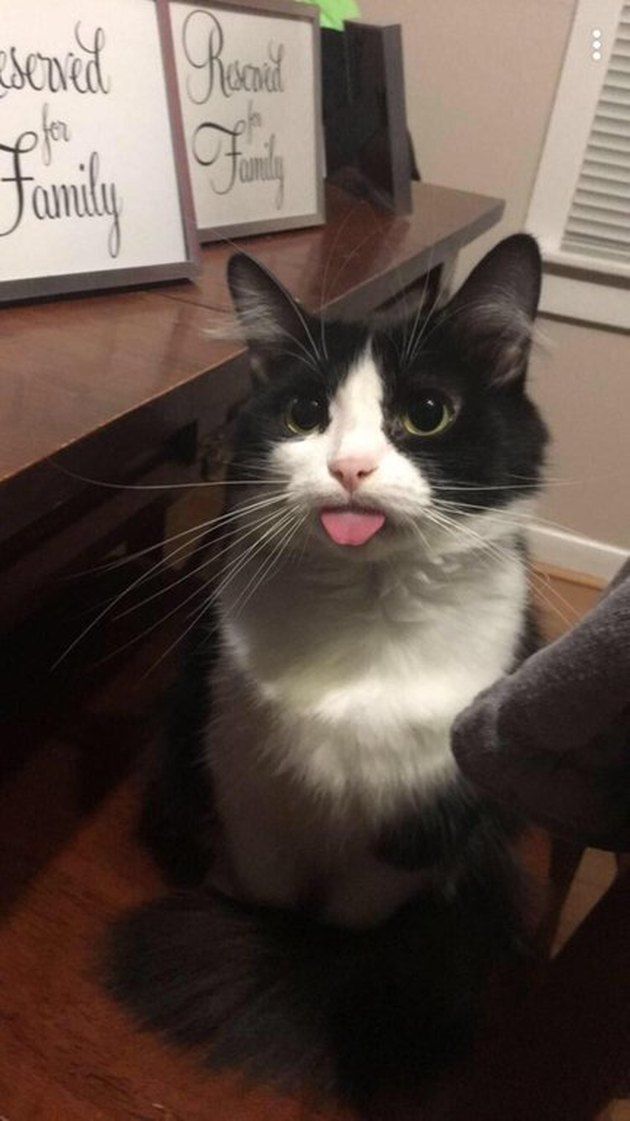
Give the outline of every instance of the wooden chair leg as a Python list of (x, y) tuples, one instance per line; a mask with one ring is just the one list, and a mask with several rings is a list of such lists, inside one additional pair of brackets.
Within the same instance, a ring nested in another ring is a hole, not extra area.
[(549, 871), (550, 895), (543, 920), (537, 933), (537, 943), (541, 951), (546, 954), (550, 953), (553, 944), (561, 914), (575, 876), (585, 851), (583, 847), (567, 842), (553, 839)]

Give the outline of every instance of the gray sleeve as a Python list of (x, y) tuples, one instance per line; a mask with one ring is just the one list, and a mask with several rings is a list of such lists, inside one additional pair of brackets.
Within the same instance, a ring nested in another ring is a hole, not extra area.
[(484, 792), (535, 821), (579, 842), (615, 849), (630, 848), (630, 561), (597, 607), (574, 630), (528, 659), (518, 670), (483, 693), (459, 716), (453, 731), (453, 751), (462, 772)]

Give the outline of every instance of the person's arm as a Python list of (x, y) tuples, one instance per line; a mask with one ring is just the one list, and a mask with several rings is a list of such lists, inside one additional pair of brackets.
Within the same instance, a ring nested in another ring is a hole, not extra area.
[(452, 734), (453, 752), (464, 775), (479, 789), (497, 801), (561, 835), (584, 844), (619, 851), (630, 851), (630, 561), (599, 605), (571, 632), (527, 660), (519, 669), (484, 692), (458, 717)]

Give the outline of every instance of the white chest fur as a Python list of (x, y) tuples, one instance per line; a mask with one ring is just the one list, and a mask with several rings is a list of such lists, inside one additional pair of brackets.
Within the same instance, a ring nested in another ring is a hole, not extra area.
[(314, 883), (326, 883), (325, 895), (345, 881), (339, 905), (330, 904), (344, 922), (348, 901), (358, 882), (366, 881), (349, 921), (380, 917), (418, 888), (418, 878), (388, 870), (386, 886), (374, 860), (368, 869), (365, 854), (378, 825), (453, 773), (449, 730), (456, 715), (485, 687), (510, 668), (521, 628), (527, 587), (523, 564), (516, 551), (506, 550), (501, 558), (468, 556), (460, 569), (433, 579), (414, 564), (399, 565), (395, 573), (373, 566), (299, 570), (294, 581), (286, 569), (240, 614), (231, 612), (240, 592), (236, 585), (222, 605), (224, 647), (215, 684), (215, 710), (209, 755), (217, 796), (241, 890), (266, 901), (285, 904), (309, 894)]

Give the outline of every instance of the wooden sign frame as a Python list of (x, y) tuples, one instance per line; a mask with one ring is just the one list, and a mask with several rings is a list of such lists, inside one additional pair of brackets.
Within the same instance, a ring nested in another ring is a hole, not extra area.
[(22, 0), (4, 12), (0, 39), (0, 302), (193, 277), (200, 267), (175, 74), (167, 0), (55, 0), (54, 22), (49, 0)]
[[(169, 0), (180, 98), (199, 239), (203, 242), (317, 225), (325, 221), (323, 136), (321, 102), (321, 46), (318, 8), (286, 0)], [(290, 71), (286, 54), (278, 65), (283, 30), (286, 37), (302, 41), (293, 45), (294, 51), (302, 51), (301, 59), (290, 58), (292, 83), (300, 86), (301, 102), (294, 103), (295, 89), (273, 89)], [(274, 183), (272, 166), (266, 182), (264, 162), (283, 160), (283, 176), (287, 171), (289, 203), (284, 207), (274, 204)], [(257, 164), (261, 180), (235, 184), (240, 189), (225, 203), (230, 177)], [(283, 130), (277, 146), (296, 140), (289, 167), (285, 151), (279, 156), (269, 156), (270, 143), (275, 143), (277, 125)], [(231, 57), (231, 40), (237, 36), (241, 44), (249, 40), (248, 54)], [(311, 206), (301, 206), (304, 195), (310, 196)], [(203, 73), (204, 64), (215, 67), (211, 74)], [(268, 89), (257, 87), (268, 78)], [(287, 65), (284, 76), (279, 68), (284, 61)], [(220, 172), (215, 169), (220, 159), (224, 163)], [(233, 135), (242, 123), (243, 131)], [(285, 94), (281, 103), (277, 93)]]

